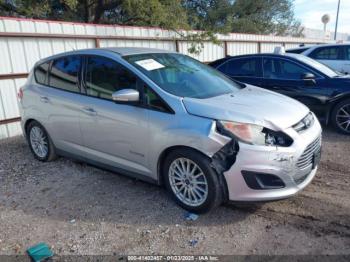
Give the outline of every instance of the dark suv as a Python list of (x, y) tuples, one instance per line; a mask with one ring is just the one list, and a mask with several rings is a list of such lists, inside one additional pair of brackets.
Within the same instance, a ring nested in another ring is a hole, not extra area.
[(224, 58), (211, 63), (210, 65), (229, 76), (231, 78), (238, 81), (262, 87), (291, 97), (305, 104), (322, 120), (327, 124), (332, 123), (337, 130), (343, 133), (350, 135), (350, 76), (340, 74), (326, 66), (312, 59), (302, 55), (287, 53), (282, 54), (262, 54), (246, 55)]

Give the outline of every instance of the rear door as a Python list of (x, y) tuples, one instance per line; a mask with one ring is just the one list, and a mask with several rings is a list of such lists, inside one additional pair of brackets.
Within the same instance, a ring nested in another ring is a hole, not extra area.
[(101, 56), (85, 56), (86, 64), (84, 78), (84, 87), (86, 94), (83, 98), (83, 104), (80, 115), (81, 129), (83, 136), (86, 157), (92, 160), (111, 166), (145, 174), (149, 174), (147, 159), (148, 139), (149, 135), (148, 124), (148, 111), (137, 103), (117, 103), (112, 100), (112, 94), (118, 90), (127, 89), (133, 89), (140, 90), (140, 81), (136, 75), (117, 62), (108, 58)]
[(72, 153), (77, 153), (79, 154), (82, 143), (79, 121), (79, 116), (81, 105), (80, 80), (80, 73), (82, 62), (82, 56), (74, 55), (58, 58), (52, 61), (49, 72), (47, 86), (43, 86), (41, 89), (40, 101), (42, 113), (47, 116), (47, 123), (46, 127), (57, 148)]
[[(322, 98), (328, 90), (328, 89), (324, 87), (324, 78), (316, 72), (309, 68), (291, 60), (277, 57), (263, 57), (263, 72), (264, 78), (262, 87), (280, 93), (293, 98), (303, 103), (316, 113), (320, 111), (322, 107)], [(312, 80), (305, 80), (301, 77), (307, 73), (312, 73), (316, 77)]]
[(257, 86), (260, 86), (262, 83), (262, 72), (261, 57), (244, 57), (240, 58), (233, 58), (225, 62), (217, 68), (217, 69), (225, 74), (231, 78), (239, 81), (245, 83)]

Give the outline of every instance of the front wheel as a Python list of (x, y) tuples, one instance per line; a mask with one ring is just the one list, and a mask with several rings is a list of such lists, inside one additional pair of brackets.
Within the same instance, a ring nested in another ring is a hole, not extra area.
[(331, 119), (333, 126), (340, 132), (345, 134), (350, 135), (350, 99), (346, 99), (335, 106), (332, 112)]
[(190, 211), (200, 213), (206, 212), (218, 206), (222, 203), (224, 190), (221, 187), (218, 178), (218, 174), (212, 168), (210, 165), (210, 160), (201, 154), (193, 150), (187, 149), (181, 149), (172, 152), (167, 156), (163, 167), (164, 181), (167, 189), (177, 203), (182, 207)]

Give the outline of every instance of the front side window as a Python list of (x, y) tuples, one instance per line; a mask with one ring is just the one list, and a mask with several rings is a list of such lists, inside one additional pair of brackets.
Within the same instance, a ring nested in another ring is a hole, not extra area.
[(86, 86), (86, 90), (88, 95), (106, 99), (112, 99), (112, 94), (118, 90), (127, 89), (137, 89), (137, 77), (132, 73), (121, 65), (114, 61), (103, 57), (94, 56), (92, 57), (88, 57), (87, 62), (86, 74), (85, 78)]
[(315, 59), (324, 60), (336, 60), (340, 59), (340, 48), (338, 47), (324, 47), (322, 48), (318, 48), (311, 53), (310, 56), (311, 57)]
[(228, 75), (233, 76), (259, 77), (259, 71), (260, 73), (259, 66), (259, 59), (257, 58), (246, 58), (242, 59), (232, 59), (223, 64), (219, 69), (221, 71)]
[(39, 65), (35, 68), (34, 73), (35, 79), (37, 83), (45, 85), (47, 84), (47, 78), (50, 62), (46, 62)]
[(54, 60), (52, 66), (49, 79), (49, 85), (53, 87), (73, 92), (80, 92), (78, 81), (79, 77), (78, 78), (81, 65), (81, 56), (68, 56)]
[(153, 90), (145, 85), (143, 90), (144, 94), (145, 104), (148, 108), (153, 109), (158, 111), (169, 112), (170, 110), (168, 106), (162, 100)]
[(167, 92), (180, 97), (205, 98), (211, 97), (234, 92), (238, 90), (242, 87), (226, 77), (220, 72), (189, 57), (184, 55), (173, 53), (153, 53), (149, 54), (143, 54), (124, 56), (123, 58), (138, 69), (161, 88)]
[(264, 74), (264, 78), (277, 79), (285, 79), (300, 80), (303, 74), (307, 72), (308, 71), (304, 68), (292, 62), (283, 59), (265, 58), (264, 57), (263, 64)]

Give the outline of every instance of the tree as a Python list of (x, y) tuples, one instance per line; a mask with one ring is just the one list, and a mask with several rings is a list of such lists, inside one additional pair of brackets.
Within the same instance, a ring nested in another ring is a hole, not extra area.
[(236, 0), (233, 5), (233, 16), (232, 31), (234, 32), (281, 35), (291, 34), (300, 36), (301, 33), (300, 28), (300, 22), (294, 19), (293, 2), (289, 0)]
[(265, 34), (284, 35), (288, 34), (293, 35), (301, 35), (300, 24), (294, 17), (293, 6), (293, 0), (184, 0), (183, 4), (189, 15), (189, 23), (193, 29), (204, 30), (215, 30), (222, 33), (233, 32), (244, 33)]
[[(152, 26), (159, 27), (173, 31), (179, 36), (192, 42), (190, 52), (199, 52), (203, 46), (203, 40), (211, 41), (218, 44), (217, 33), (225, 34), (231, 32), (284, 35), (301, 35), (300, 23), (294, 19), (293, 7), (293, 0), (0, 0), (0, 15), (21, 16), (25, 17), (58, 20), (127, 25), (144, 26)], [(201, 30), (194, 33), (186, 33), (181, 29), (190, 30)]]

